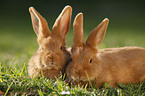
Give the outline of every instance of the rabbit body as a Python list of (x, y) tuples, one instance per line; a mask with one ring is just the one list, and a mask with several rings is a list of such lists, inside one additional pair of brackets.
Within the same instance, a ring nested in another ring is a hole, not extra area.
[(97, 57), (100, 63), (100, 70), (101, 70), (100, 74), (96, 77), (98, 86), (102, 86), (100, 85), (104, 83), (104, 82), (108, 82), (112, 87), (115, 87), (117, 84), (118, 83), (126, 84), (131, 83), (137, 83), (142, 81), (145, 80), (145, 49), (137, 47), (124, 47), (122, 48), (114, 48), (99, 50), (97, 54)]
[[(113, 87), (118, 86), (118, 83), (126, 84), (131, 83), (137, 83), (142, 81), (145, 80), (145, 50), (144, 48), (136, 47), (130, 47), (114, 48), (98, 49), (99, 44), (100, 44), (103, 39), (104, 38), (107, 27), (109, 21), (107, 18), (102, 21), (90, 34), (84, 45), (83, 40), (83, 14), (81, 13), (76, 16), (76, 17), (74, 21), (74, 39), (71, 51), (72, 51), (72, 60), (68, 65), (66, 70), (67, 76), (67, 81), (76, 84), (80, 83), (85, 85), (86, 83), (90, 83), (98, 88), (102, 86), (106, 82), (107, 82)], [(97, 85), (94, 84), (97, 82)]]
[(31, 16), (33, 28), (37, 36), (37, 41), (39, 45), (39, 47), (35, 54), (32, 56), (28, 64), (28, 72), (31, 77), (39, 76), (40, 78), (43, 74), (44, 77), (55, 79), (60, 75), (60, 73), (64, 74), (64, 70), (67, 64), (70, 60), (70, 53), (66, 50), (65, 43), (65, 37), (69, 29), (71, 18), (72, 9), (70, 6), (66, 6), (56, 20), (53, 26), (52, 31), (52, 32), (50, 31), (46, 20), (32, 7), (29, 8), (29, 11)]

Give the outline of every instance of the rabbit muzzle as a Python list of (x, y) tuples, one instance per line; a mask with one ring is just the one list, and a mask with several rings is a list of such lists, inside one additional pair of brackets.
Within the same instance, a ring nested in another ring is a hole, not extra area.
[(58, 69), (59, 67), (56, 61), (56, 57), (55, 59), (53, 54), (47, 54), (43, 56), (46, 57), (42, 60), (42, 64), (44, 68), (49, 69)]

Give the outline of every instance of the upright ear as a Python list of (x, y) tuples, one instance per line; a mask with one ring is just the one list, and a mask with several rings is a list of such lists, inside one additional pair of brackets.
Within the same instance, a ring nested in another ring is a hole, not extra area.
[(71, 20), (72, 9), (71, 6), (67, 5), (69, 6), (66, 6), (56, 20), (53, 26), (52, 31), (52, 36), (56, 36), (64, 40), (67, 33), (69, 29)]
[(72, 48), (77, 47), (83, 47), (84, 42), (83, 29), (83, 13), (79, 13), (75, 18), (73, 25), (73, 33), (74, 35)]
[(45, 38), (51, 35), (51, 33), (48, 27), (47, 21), (32, 7), (30, 7), (29, 10), (31, 17), (33, 28), (38, 38), (38, 41), (42, 39), (43, 38)]
[(92, 48), (93, 48), (97, 49), (100, 44), (102, 41), (105, 35), (109, 21), (109, 19), (105, 18), (107, 19), (105, 19), (92, 31), (89, 36), (86, 42), (86, 45), (91, 47)]

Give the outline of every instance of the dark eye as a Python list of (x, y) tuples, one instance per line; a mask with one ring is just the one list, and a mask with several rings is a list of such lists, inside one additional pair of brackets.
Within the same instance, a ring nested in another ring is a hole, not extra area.
[(60, 46), (60, 49), (63, 50), (63, 48), (64, 47)]
[(90, 63), (92, 63), (93, 59), (92, 61), (92, 57), (90, 60)]

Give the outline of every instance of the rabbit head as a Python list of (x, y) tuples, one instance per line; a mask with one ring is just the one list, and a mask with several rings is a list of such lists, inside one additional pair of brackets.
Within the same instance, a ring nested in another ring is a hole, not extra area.
[(79, 13), (75, 18), (73, 25), (74, 38), (72, 48), (71, 50), (72, 54), (72, 60), (68, 65), (66, 70), (67, 76), (67, 80), (72, 80), (77, 82), (82, 81), (94, 80), (100, 73), (102, 69), (101, 70), (101, 65), (98, 59), (96, 58), (97, 52), (99, 45), (103, 39), (105, 35), (106, 30), (108, 25), (109, 20), (107, 18), (105, 19), (92, 31), (87, 39), (86, 44), (84, 43), (83, 30), (83, 14), (81, 13)]
[[(65, 44), (65, 37), (69, 29), (70, 25), (72, 10), (73, 9), (69, 6), (66, 6), (56, 20), (53, 26), (52, 31), (52, 32), (50, 31), (46, 20), (32, 7), (29, 8), (29, 10), (31, 17), (33, 28), (37, 36), (37, 41), (39, 45), (39, 48), (36, 53), (32, 56), (30, 60), (28, 70), (31, 77), (32, 75), (32, 77), (39, 73), (39, 71), (42, 71), (45, 77), (55, 77), (52, 75), (58, 75), (64, 68), (68, 61), (69, 61), (70, 57), (69, 53), (66, 51)], [(51, 75), (53, 76), (50, 76)]]

